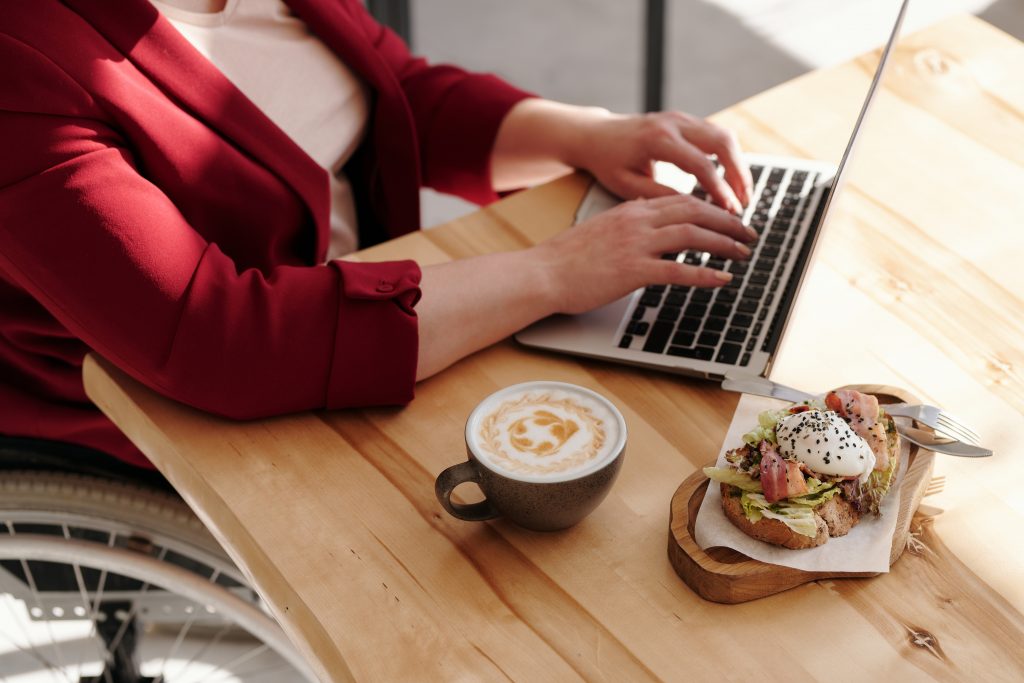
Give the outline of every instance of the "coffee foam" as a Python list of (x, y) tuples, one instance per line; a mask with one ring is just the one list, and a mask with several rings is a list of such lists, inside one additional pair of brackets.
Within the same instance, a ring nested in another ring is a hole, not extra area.
[(555, 481), (569, 479), (598, 469), (620, 450), (622, 436), (619, 419), (604, 401), (590, 392), (574, 386), (551, 382), (536, 382), (507, 388), (489, 397), (479, 406), (467, 427), (467, 436), (479, 458), (494, 469), (521, 479)]

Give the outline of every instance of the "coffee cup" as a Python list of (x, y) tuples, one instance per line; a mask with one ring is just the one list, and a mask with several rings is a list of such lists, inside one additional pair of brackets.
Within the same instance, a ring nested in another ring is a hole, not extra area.
[[(501, 517), (529, 529), (548, 531), (571, 527), (593, 511), (606, 496), (621, 469), (626, 443), (626, 424), (621, 414), (608, 399), (584, 387), (553, 381), (532, 381), (503, 388), (483, 400), (469, 415), (464, 433), (469, 460), (445, 469), (435, 480), (435, 494), (446, 511), (461, 520), (480, 521)], [(476, 482), (485, 496), (483, 501), (470, 504), (453, 503), (450, 496), (458, 484)]]

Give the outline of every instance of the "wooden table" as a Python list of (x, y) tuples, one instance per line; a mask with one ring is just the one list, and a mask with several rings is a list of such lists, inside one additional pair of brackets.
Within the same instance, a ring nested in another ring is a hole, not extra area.
[[(729, 607), (700, 600), (676, 577), (666, 558), (669, 500), (681, 480), (715, 457), (738, 398), (706, 382), (525, 350), (508, 341), (491, 347), (421, 385), (410, 407), (298, 415), (251, 423), (225, 422), (166, 400), (92, 358), (84, 378), (91, 396), (161, 469), (238, 561), (325, 680), (544, 680), (853, 679), (1020, 680), (1024, 675), (1024, 407), (1024, 46), (980, 21), (963, 16), (903, 40), (773, 374), (775, 378), (810, 390), (863, 382), (895, 384), (948, 409), (975, 427), (997, 456), (987, 460), (939, 459), (934, 489), (914, 522), (915, 541), (889, 574), (874, 578), (814, 583), (759, 601)], [(433, 495), (433, 479), (443, 468), (464, 459), (463, 423), (472, 406), (498, 387), (533, 378), (564, 380), (595, 388), (620, 406), (631, 430), (628, 457), (610, 497), (592, 516), (570, 531), (548, 534), (527, 532), (504, 523), (464, 523), (445, 515)], [(715, 118), (739, 132), (745, 149), (838, 160), (877, 59), (877, 53), (793, 81), (731, 108)], [(533, 244), (567, 226), (588, 181), (573, 176), (510, 198), (465, 218), (364, 251), (363, 260), (413, 257), (425, 264)]]

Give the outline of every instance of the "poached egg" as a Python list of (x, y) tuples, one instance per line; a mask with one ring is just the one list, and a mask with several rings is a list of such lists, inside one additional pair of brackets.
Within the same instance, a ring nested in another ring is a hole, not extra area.
[(876, 458), (867, 442), (853, 431), (843, 418), (834, 412), (812, 409), (786, 416), (776, 425), (776, 435), (780, 453), (784, 457), (793, 458), (806, 464), (812, 471), (827, 475), (847, 477), (855, 476), (862, 482), (866, 481), (874, 467)]

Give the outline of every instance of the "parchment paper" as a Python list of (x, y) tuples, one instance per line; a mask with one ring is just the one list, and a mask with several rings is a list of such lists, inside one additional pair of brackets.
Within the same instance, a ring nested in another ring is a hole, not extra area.
[[(808, 571), (888, 572), (891, 546), (899, 509), (900, 489), (906, 470), (910, 446), (904, 441), (896, 480), (881, 506), (881, 516), (867, 515), (846, 536), (829, 539), (827, 543), (816, 548), (792, 550), (768, 544), (754, 539), (739, 531), (725, 516), (722, 510), (719, 484), (711, 482), (700, 508), (695, 525), (695, 540), (702, 549), (721, 546), (734, 549), (753, 559)], [(764, 410), (781, 408), (791, 404), (774, 399), (745, 395), (740, 400), (717, 459), (717, 466), (725, 466), (724, 452), (742, 445), (742, 435), (756, 426), (758, 413)]]

